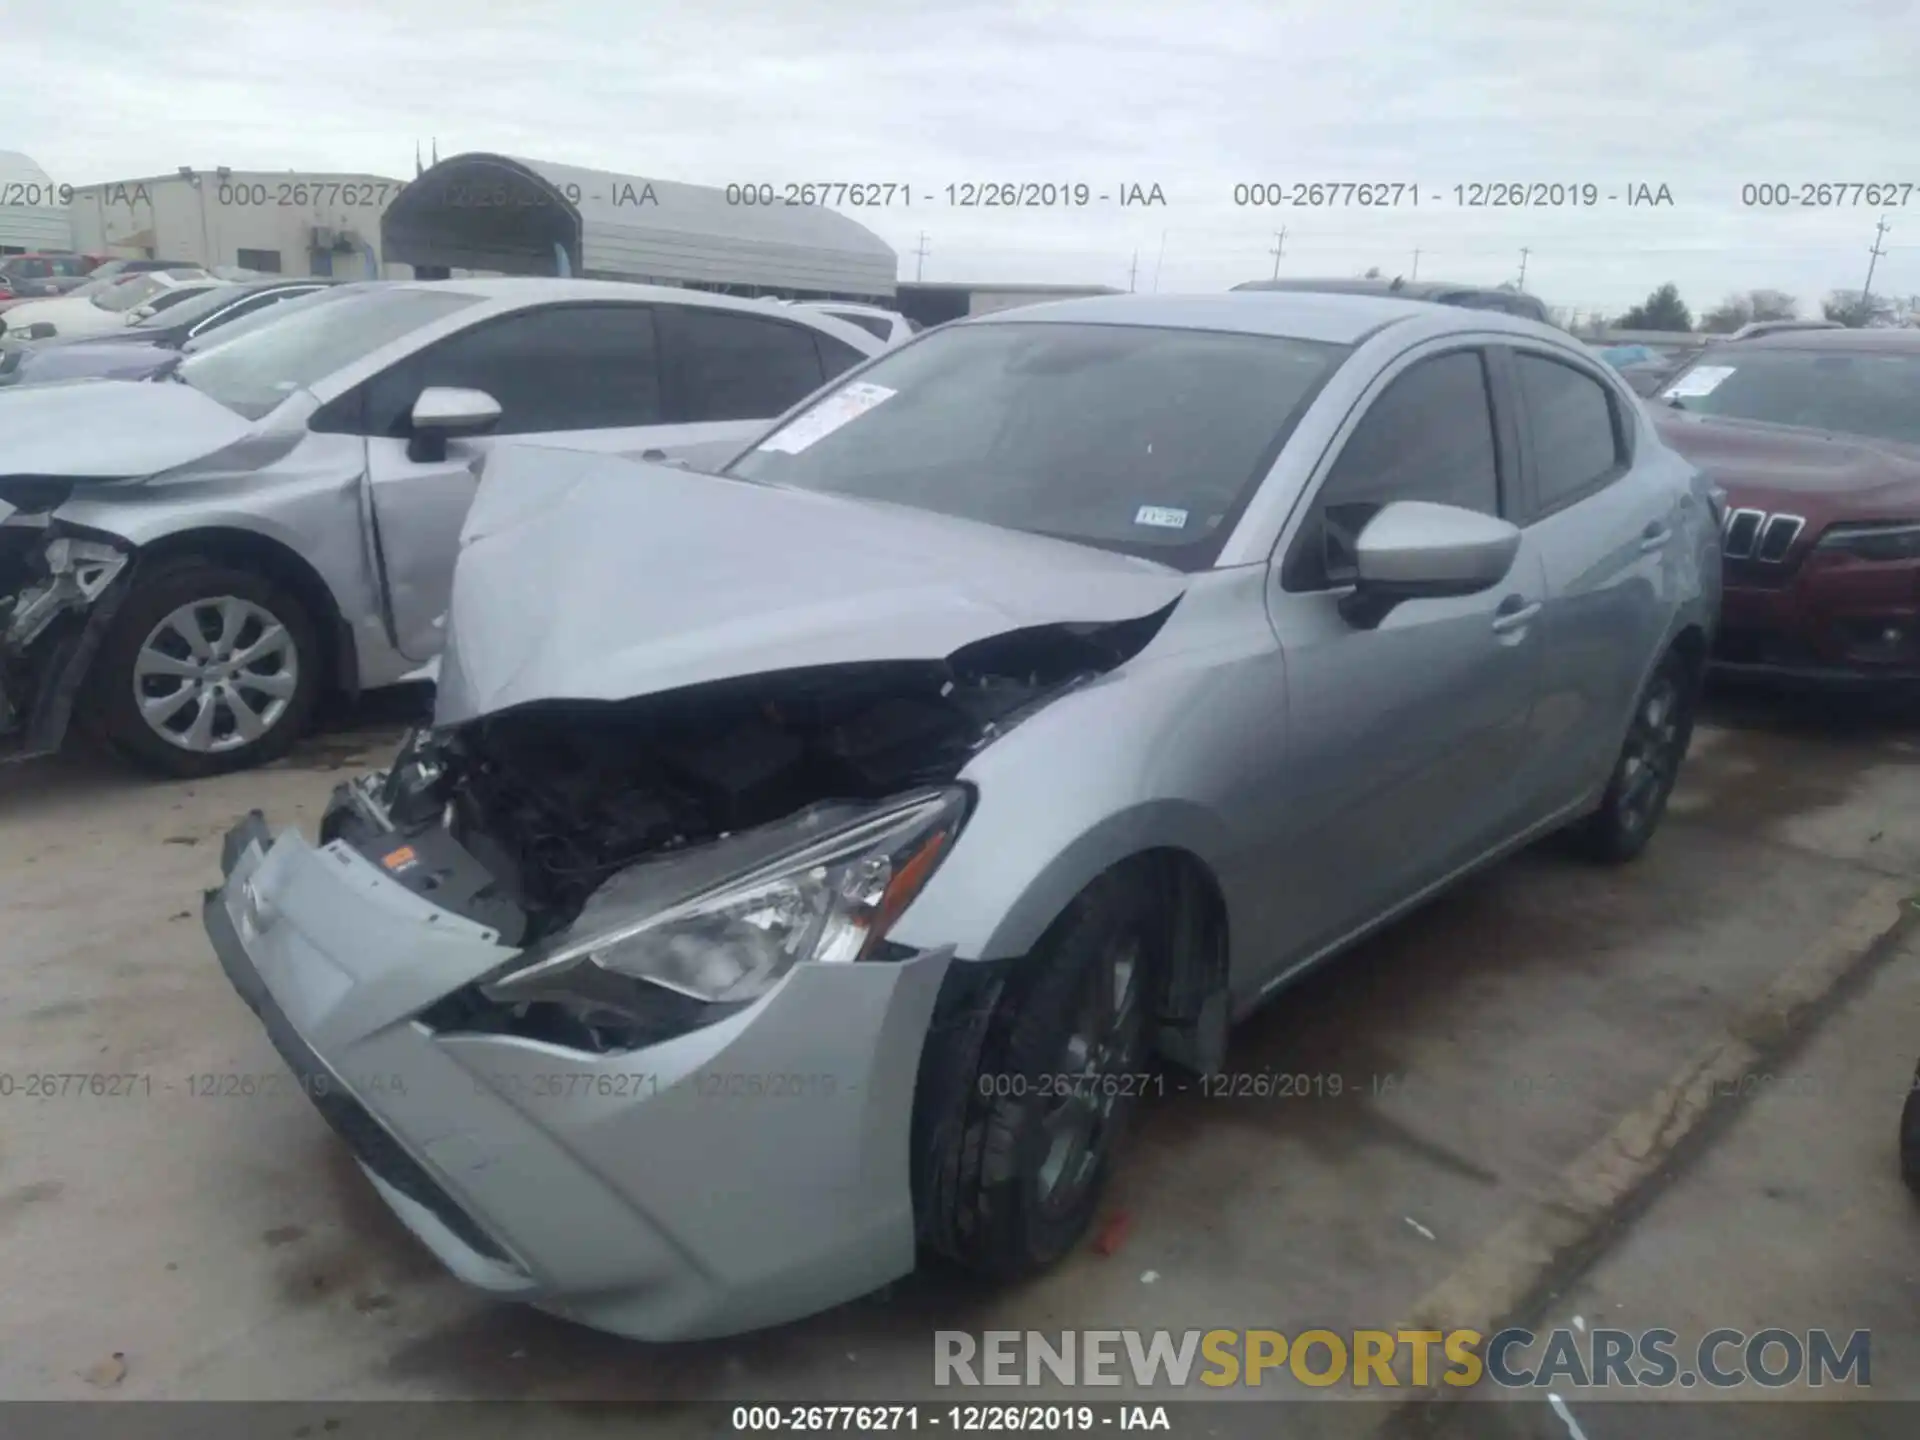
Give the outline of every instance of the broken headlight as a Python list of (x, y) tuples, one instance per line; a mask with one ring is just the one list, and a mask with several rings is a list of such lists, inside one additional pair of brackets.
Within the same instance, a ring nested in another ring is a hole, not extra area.
[[(799, 962), (844, 963), (873, 958), (887, 932), (920, 891), (951, 847), (968, 810), (968, 791), (955, 787), (887, 804), (774, 857), (755, 861), (741, 871), (688, 897), (663, 905), (645, 900), (646, 863), (614, 877), (590, 897), (577, 920), (531, 966), (502, 977), (488, 990), (503, 1000), (516, 991), (566, 987), (583, 965), (649, 983), (693, 1000), (719, 1004), (747, 1003), (766, 993)], [(750, 833), (717, 843), (705, 858), (717, 861), (733, 846), (746, 852), (764, 845), (765, 834)]]

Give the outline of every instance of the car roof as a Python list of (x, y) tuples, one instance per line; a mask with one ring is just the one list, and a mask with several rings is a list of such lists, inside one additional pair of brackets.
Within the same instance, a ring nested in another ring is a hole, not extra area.
[(1437, 306), (1420, 300), (1329, 291), (1292, 290), (1191, 295), (1125, 295), (1080, 297), (993, 312), (959, 322), (964, 325), (1036, 322), (1103, 323), (1243, 333), (1352, 345), (1385, 326), (1405, 321), (1451, 318), (1458, 329), (1507, 330), (1520, 335), (1560, 334), (1549, 327), (1500, 312)]
[(528, 303), (569, 299), (591, 300), (604, 299), (706, 305), (764, 314), (764, 301), (681, 287), (618, 281), (577, 278), (521, 276), (393, 282), (396, 288), (462, 293), (479, 299)]
[(1807, 351), (1920, 354), (1920, 328), (1878, 328), (1877, 329), (1785, 330), (1746, 338), (1740, 341), (1740, 350), (1803, 350)]
[(1436, 280), (1414, 280), (1356, 277), (1310, 277), (1252, 281), (1233, 287), (1236, 292), (1280, 291), (1393, 295), (1407, 299), (1431, 300), (1438, 296), (1470, 294), (1538, 302), (1537, 297), (1488, 285)]
[[(466, 279), (387, 281), (381, 288), (390, 290), (461, 294), (500, 306), (526, 306), (563, 301), (616, 301), (705, 307), (767, 317), (771, 308), (764, 298), (744, 298), (684, 287), (561, 277), (494, 277)], [(815, 310), (790, 305), (783, 310), (801, 323), (854, 346), (864, 355), (877, 353), (884, 342), (856, 324)]]
[(293, 286), (314, 286), (332, 288), (348, 282), (321, 276), (292, 276), (282, 275), (256, 279), (220, 282), (232, 293), (242, 296), (262, 291)]
[(851, 312), (876, 316), (899, 317), (899, 312), (866, 302), (848, 302), (825, 300), (804, 300), (792, 302), (796, 307), (822, 309)]

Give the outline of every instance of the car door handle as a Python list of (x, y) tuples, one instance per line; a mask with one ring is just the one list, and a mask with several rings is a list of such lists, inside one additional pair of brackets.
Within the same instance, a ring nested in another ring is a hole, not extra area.
[(1512, 595), (1503, 600), (1496, 613), (1491, 627), (1496, 634), (1508, 634), (1524, 628), (1543, 609), (1540, 601), (1529, 602), (1521, 595)]
[(1656, 521), (1650, 523), (1643, 532), (1640, 543), (1641, 552), (1651, 553), (1664, 547), (1671, 537), (1672, 532), (1664, 522)]

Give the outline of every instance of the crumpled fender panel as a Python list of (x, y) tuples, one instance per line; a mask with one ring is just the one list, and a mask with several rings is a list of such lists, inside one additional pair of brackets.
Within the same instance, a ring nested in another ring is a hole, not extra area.
[(64, 738), (80, 688), (107, 629), (131, 587), (132, 551), (108, 538), (50, 528), (29, 569), (28, 582), (0, 601), (0, 706), (0, 764), (55, 753)]

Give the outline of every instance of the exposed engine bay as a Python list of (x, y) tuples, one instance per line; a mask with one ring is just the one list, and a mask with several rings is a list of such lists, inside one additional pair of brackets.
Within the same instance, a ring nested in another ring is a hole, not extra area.
[[(502, 930), (503, 943), (530, 944), (568, 924), (603, 881), (645, 857), (663, 855), (779, 820), (819, 801), (875, 801), (955, 777), (973, 755), (1032, 709), (1122, 663), (1144, 647), (1172, 609), (1108, 625), (1050, 625), (991, 637), (940, 661), (856, 664), (745, 677), (627, 701), (546, 701), (527, 704), (419, 738), (390, 770), (378, 802), (393, 830), (377, 841), (382, 847), (439, 828), (475, 861), (494, 885), (465, 886), (472, 903), (462, 906), (442, 880), (435, 901)], [(330, 819), (335, 834), (353, 833), (337, 809)], [(517, 935), (512, 914), (525, 916)]]
[(0, 499), (0, 763), (53, 752), (60, 744), (87, 666), (125, 587), (113, 588), (130, 564), (131, 554), (121, 546), (82, 532), (70, 532), (49, 522), (49, 513), (67, 493), (64, 485), (15, 480)]

